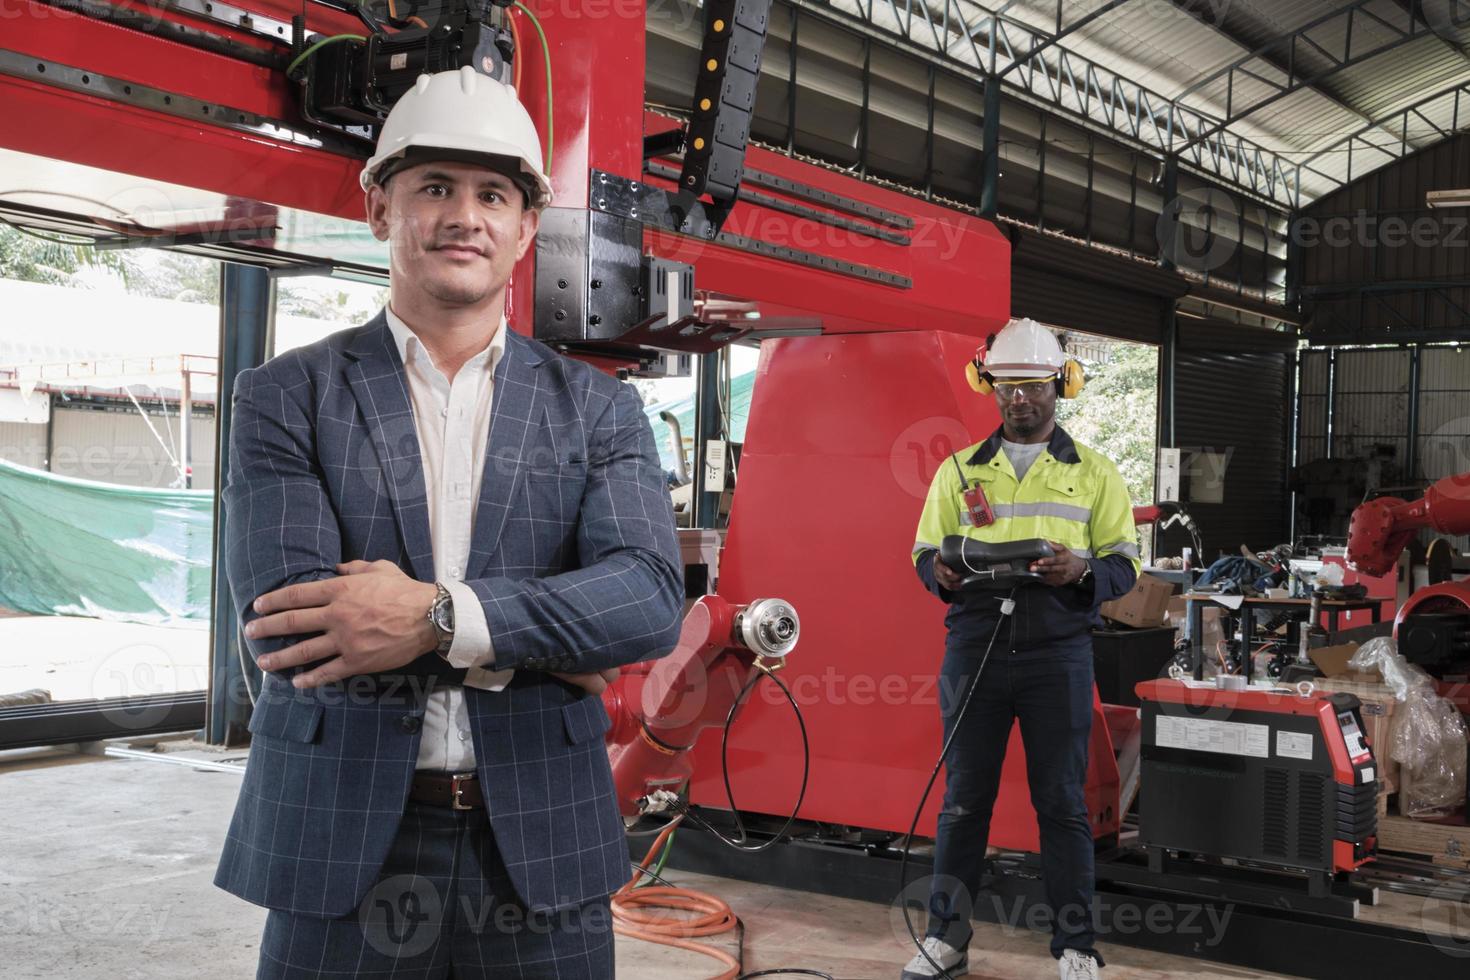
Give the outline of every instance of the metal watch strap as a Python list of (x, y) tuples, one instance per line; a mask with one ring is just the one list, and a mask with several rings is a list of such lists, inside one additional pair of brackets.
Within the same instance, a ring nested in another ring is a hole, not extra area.
[(452, 611), (452, 596), (442, 583), (436, 582), (436, 595), (428, 610), (427, 617), (435, 631), (438, 641), (434, 651), (441, 657), (446, 657), (452, 645), (455, 634), (453, 628), (446, 630), (441, 627), (437, 614), (442, 606), (447, 604)]

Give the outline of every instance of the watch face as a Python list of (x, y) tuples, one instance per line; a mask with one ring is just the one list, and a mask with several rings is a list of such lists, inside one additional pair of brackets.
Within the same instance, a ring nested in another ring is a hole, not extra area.
[(452, 603), (446, 599), (435, 603), (433, 620), (435, 625), (440, 631), (448, 633), (454, 631), (454, 615)]

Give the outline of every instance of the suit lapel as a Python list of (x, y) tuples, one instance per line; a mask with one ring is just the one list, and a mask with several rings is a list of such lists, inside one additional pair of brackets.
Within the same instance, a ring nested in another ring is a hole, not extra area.
[[(383, 313), (371, 320), (345, 350), (353, 359), (346, 369), (346, 378), (367, 426), (369, 436), (408, 555), (413, 576), (420, 581), (431, 582), (435, 579), (422, 459), (404, 369)], [(362, 468), (372, 464), (364, 452), (356, 462)]]
[(480, 491), (473, 525), (468, 577), (479, 577), (496, 551), (526, 466), (528, 453), (536, 427), (541, 424), (540, 377), (538, 369), (543, 357), (530, 342), (509, 328), (507, 323), (505, 350), (496, 369), (492, 408)]

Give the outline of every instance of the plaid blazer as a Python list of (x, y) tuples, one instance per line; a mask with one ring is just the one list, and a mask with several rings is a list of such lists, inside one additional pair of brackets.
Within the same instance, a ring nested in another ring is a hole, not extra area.
[[(636, 390), (512, 331), (497, 369), (483, 479), (465, 580), (484, 605), (498, 667), (518, 670), (504, 691), (465, 689), (478, 770), (495, 839), (520, 898), (531, 909), (554, 910), (606, 895), (627, 881), (629, 862), (603, 737), (610, 723), (601, 700), (551, 677), (547, 671), (590, 671), (662, 656), (677, 643), (683, 599), (682, 571), (672, 511), (649, 425)], [(253, 598), (284, 585), (333, 576), (339, 561), (391, 559), (418, 581), (434, 581), (423, 470), (403, 366), (382, 313), (369, 322), (240, 373), (235, 385), (228, 482), (221, 515), (231, 593), (242, 623), (253, 619)], [(251, 755), (214, 883), (264, 907), (327, 918), (350, 914), (374, 884), (406, 807), (429, 686), (463, 677), (430, 652), (395, 675), (366, 675), (300, 692), (284, 676), (267, 674), (250, 721)], [(280, 649), (301, 636), (249, 641), (252, 657)]]

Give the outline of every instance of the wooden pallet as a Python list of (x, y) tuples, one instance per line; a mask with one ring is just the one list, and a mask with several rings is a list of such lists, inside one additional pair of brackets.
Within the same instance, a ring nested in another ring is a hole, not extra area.
[(1470, 826), (1466, 826), (1462, 816), (1458, 823), (1415, 820), (1400, 816), (1380, 816), (1378, 823), (1378, 848), (1382, 851), (1392, 851), (1425, 857), (1437, 865), (1470, 871)]

